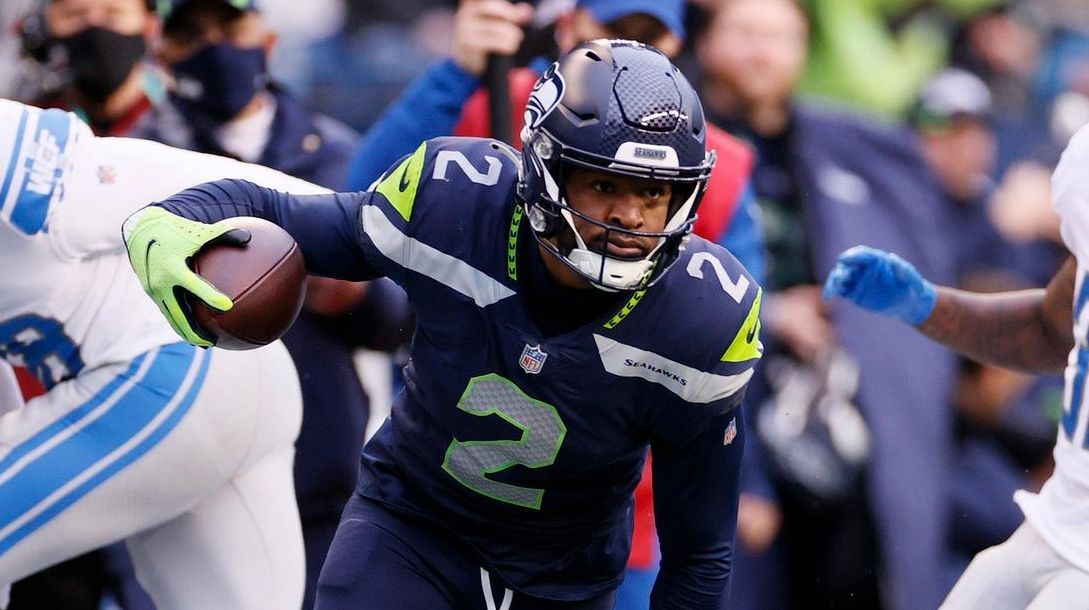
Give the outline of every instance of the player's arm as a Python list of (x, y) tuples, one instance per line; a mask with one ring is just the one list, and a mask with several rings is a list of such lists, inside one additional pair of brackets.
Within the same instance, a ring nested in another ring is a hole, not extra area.
[(227, 178), (241, 178), (264, 186), (297, 194), (329, 193), (328, 190), (268, 168), (223, 157), (178, 149), (154, 142), (129, 138), (101, 138), (88, 135), (76, 149), (72, 169), (65, 177), (63, 200), (50, 219), (50, 234), (59, 253), (70, 258), (80, 258), (100, 252), (121, 249), (119, 228), (127, 216), (146, 205), (197, 184)]
[(874, 312), (896, 318), (915, 326), (926, 335), (975, 360), (1030, 372), (1060, 371), (1065, 365), (1068, 353), (1073, 345), (1072, 322), (1076, 266), (1073, 259), (1069, 260), (1044, 289), (992, 294), (977, 294), (944, 287), (936, 287), (920, 276), (911, 264), (890, 253), (866, 247), (855, 247), (841, 254), (825, 285), (825, 298), (840, 296)]
[[(744, 441), (742, 437), (743, 422), (739, 408), (714, 418), (706, 428), (683, 442), (652, 441), (655, 514), (662, 556), (661, 567), (650, 599), (653, 610), (720, 608), (725, 597), (731, 572), (738, 503), (740, 467)], [(709, 405), (689, 405), (690, 408), (705, 408)]]
[(720, 608), (728, 590), (737, 520), (741, 464), (744, 448), (744, 418), (739, 407), (747, 384), (762, 353), (759, 332), (761, 289), (735, 260), (713, 258), (732, 278), (740, 274), (747, 284), (742, 296), (732, 297), (736, 304), (719, 292), (726, 287), (712, 275), (698, 287), (716, 296), (711, 302), (731, 303), (730, 307), (715, 309), (716, 325), (701, 327), (703, 333), (722, 331), (714, 363), (703, 363), (708, 376), (696, 384), (705, 387), (697, 402), (669, 405), (653, 423), (652, 442), (655, 512), (662, 555), (661, 567), (652, 596), (652, 608), (659, 610), (679, 608)]
[(182, 218), (207, 224), (224, 222), (228, 226), (230, 217), (251, 216), (265, 219), (285, 229), (296, 241), (305, 258), (308, 273), (338, 279), (356, 281), (375, 278), (378, 274), (371, 270), (364, 257), (357, 238), (360, 205), (367, 196), (367, 192), (300, 195), (264, 187), (244, 180), (228, 179), (199, 185), (185, 190), (154, 205)]
[(1066, 364), (1068, 354), (1073, 345), (1072, 324), (1076, 264), (1072, 257), (1052, 279), (1047, 288), (992, 295), (976, 294), (943, 287), (937, 289), (937, 298), (934, 310), (918, 328), (921, 332), (974, 359), (1012, 368), (1035, 371), (1061, 371)]
[(131, 264), (145, 290), (179, 334), (194, 345), (209, 345), (195, 330), (179, 299), (187, 291), (217, 310), (229, 310), (234, 303), (188, 268), (188, 260), (202, 248), (217, 243), (241, 245), (250, 239), (248, 233), (233, 226), (229, 219), (239, 216), (255, 216), (283, 227), (299, 244), (309, 273), (348, 280), (370, 279), (379, 275), (368, 264), (357, 240), (359, 208), (367, 193), (312, 195), (294, 195), (266, 188), (241, 180), (222, 180), (196, 186), (172, 196), (156, 205), (141, 209), (126, 220), (123, 227), (124, 238)]

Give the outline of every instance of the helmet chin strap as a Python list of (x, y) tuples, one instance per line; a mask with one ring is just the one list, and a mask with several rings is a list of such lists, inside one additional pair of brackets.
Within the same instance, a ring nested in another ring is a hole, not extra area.
[(568, 255), (568, 259), (581, 274), (595, 281), (591, 284), (602, 290), (611, 291), (629, 290), (637, 288), (641, 285), (643, 278), (653, 269), (653, 262), (645, 259), (634, 261), (624, 261), (604, 256), (586, 249), (575, 248)]
[(623, 260), (607, 256), (589, 249), (584, 240), (575, 227), (574, 219), (566, 208), (561, 208), (560, 213), (571, 229), (577, 244), (566, 256), (572, 267), (586, 278), (592, 280), (591, 284), (600, 289), (608, 291), (631, 290), (639, 287), (654, 266), (653, 257), (665, 242), (665, 238), (660, 238), (655, 248), (640, 260)]

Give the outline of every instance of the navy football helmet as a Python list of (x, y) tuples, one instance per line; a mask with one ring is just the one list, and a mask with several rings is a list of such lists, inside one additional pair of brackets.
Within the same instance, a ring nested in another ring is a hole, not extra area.
[[(525, 110), (525, 126), (521, 134), (523, 146), (523, 170), (517, 192), (538, 242), (599, 289), (610, 290), (638, 290), (652, 285), (677, 259), (692, 230), (696, 213), (714, 162), (714, 154), (706, 152), (706, 126), (698, 96), (680, 71), (658, 49), (632, 41), (597, 40), (584, 43), (552, 65), (536, 83)], [(574, 167), (670, 183), (672, 193), (665, 230), (658, 232), (635, 231), (599, 222), (579, 212), (565, 198), (565, 178)], [(630, 237), (656, 239), (656, 246), (645, 256), (636, 260), (616, 258), (588, 247), (576, 229), (575, 219)], [(573, 234), (574, 247), (558, 246), (549, 239), (566, 230)]]

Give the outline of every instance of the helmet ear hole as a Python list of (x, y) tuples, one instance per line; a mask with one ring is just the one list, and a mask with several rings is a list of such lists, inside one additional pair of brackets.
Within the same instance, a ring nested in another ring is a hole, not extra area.
[(529, 204), (526, 209), (531, 227), (539, 236), (546, 239), (554, 237), (558, 233), (559, 225), (558, 219), (555, 213), (547, 211), (539, 204)]

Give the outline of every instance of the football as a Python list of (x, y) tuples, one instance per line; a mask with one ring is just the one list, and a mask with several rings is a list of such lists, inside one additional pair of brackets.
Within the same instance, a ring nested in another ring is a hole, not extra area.
[(192, 260), (192, 270), (234, 301), (232, 309), (225, 312), (217, 312), (191, 295), (187, 298), (195, 320), (217, 347), (234, 350), (254, 349), (275, 341), (287, 331), (300, 311), (305, 294), (306, 273), (302, 254), (292, 237), (280, 227), (268, 221), (252, 217), (231, 218), (231, 224), (249, 231), (252, 239), (244, 246), (213, 245), (200, 250)]

